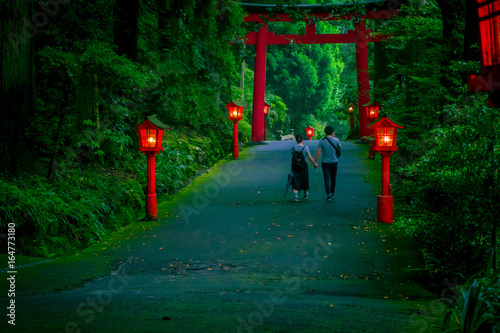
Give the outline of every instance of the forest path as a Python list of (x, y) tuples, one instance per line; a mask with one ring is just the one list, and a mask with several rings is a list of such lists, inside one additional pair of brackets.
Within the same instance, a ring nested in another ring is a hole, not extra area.
[[(332, 202), (326, 201), (321, 169), (310, 168), (310, 199), (294, 202), (292, 193), (284, 194), (286, 178), (290, 168), (290, 148), (294, 142), (288, 141), (245, 147), (239, 158), (220, 163), (177, 194), (174, 199), (159, 205), (159, 221), (135, 223), (79, 256), (20, 269), (17, 275), (16, 326), (8, 326), (8, 331), (65, 332), (150, 332), (432, 332), (431, 323), (442, 310), (435, 307), (434, 296), (417, 283), (404, 268), (415, 264), (415, 252), (410, 243), (391, 233), (390, 226), (376, 222), (376, 196), (379, 188), (367, 180), (377, 172), (377, 162), (367, 159), (367, 146), (344, 141), (338, 172), (336, 196)], [(314, 156), (318, 141), (306, 141)], [(95, 278), (97, 270), (107, 272)], [(90, 281), (85, 284), (80, 282), (85, 278)]]

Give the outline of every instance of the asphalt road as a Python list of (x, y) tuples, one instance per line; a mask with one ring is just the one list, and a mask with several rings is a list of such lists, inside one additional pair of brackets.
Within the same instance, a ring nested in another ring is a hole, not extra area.
[[(16, 275), (15, 326), (7, 324), (9, 318), (4, 314), (0, 327), (3, 332), (296, 332), (432, 332), (432, 322), (443, 312), (434, 296), (423, 288), (405, 268), (415, 265), (416, 250), (406, 241), (391, 233), (390, 227), (375, 221), (378, 187), (366, 181), (377, 162), (367, 160), (367, 146), (345, 141), (339, 166), (336, 197), (327, 203), (320, 169), (310, 168), (310, 199), (293, 202), (293, 194), (284, 192), (290, 161), (291, 141), (246, 147), (238, 159), (220, 163), (159, 207), (159, 220), (155, 222), (136, 222), (80, 255), (19, 269)], [(2, 272), (2, 303), (5, 314), (9, 314), (6, 279), (9, 274)], [(307, 141), (314, 157), (317, 141)]]

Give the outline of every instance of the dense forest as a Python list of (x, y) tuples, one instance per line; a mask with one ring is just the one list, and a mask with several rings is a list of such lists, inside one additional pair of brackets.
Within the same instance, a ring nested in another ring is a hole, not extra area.
[[(135, 126), (148, 115), (155, 114), (172, 128), (165, 134), (164, 149), (157, 157), (157, 193), (166, 198), (199, 172), (230, 155), (232, 128), (224, 107), (231, 99), (240, 99), (252, 106), (254, 46), (243, 44), (242, 36), (259, 27), (243, 21), (245, 14), (240, 3), (234, 0), (141, 0), (53, 1), (9, 0), (1, 2), (2, 29), (0, 66), (2, 78), (0, 125), (0, 228), (6, 229), (9, 222), (15, 223), (20, 234), (19, 251), (29, 255), (50, 257), (90, 245), (107, 233), (144, 214), (144, 187), (147, 179), (143, 155), (137, 151), (138, 142)], [(467, 76), (480, 71), (475, 0), (415, 0), (398, 2), (399, 15), (387, 20), (370, 20), (367, 27), (392, 36), (387, 42), (369, 44), (372, 98), (383, 106), (383, 112), (406, 127), (398, 136), (399, 148), (392, 165), (394, 192), (399, 208), (394, 225), (417, 239), (426, 271), (438, 279), (458, 273), (467, 276), (496, 267), (498, 262), (496, 237), (499, 217), (499, 110), (487, 108), (487, 94), (467, 92)], [(308, 125), (319, 129), (330, 123), (351, 138), (356, 138), (358, 128), (348, 133), (347, 107), (357, 101), (355, 45), (300, 45), (268, 46), (266, 99), (271, 106), (268, 122), (268, 140), (274, 139), (278, 132), (300, 131)], [(345, 32), (354, 28), (355, 16), (351, 20), (316, 23), (320, 33)], [(304, 33), (304, 22), (282, 24), (270, 23), (269, 29), (277, 33)], [(241, 140), (250, 139), (251, 110), (249, 106), (240, 124)], [(286, 1), (286, 10), (300, 11), (293, 4), (321, 1)], [(244, 1), (282, 5), (283, 1)]]

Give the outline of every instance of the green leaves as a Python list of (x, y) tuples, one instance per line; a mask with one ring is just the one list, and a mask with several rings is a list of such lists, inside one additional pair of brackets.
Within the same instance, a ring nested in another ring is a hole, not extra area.
[(445, 318), (445, 322), (447, 328), (445, 332), (497, 332), (500, 327), (500, 273), (487, 277), (476, 276), (471, 278), (462, 286), (457, 286), (456, 297), (455, 301), (450, 301), (451, 304), (448, 313)]

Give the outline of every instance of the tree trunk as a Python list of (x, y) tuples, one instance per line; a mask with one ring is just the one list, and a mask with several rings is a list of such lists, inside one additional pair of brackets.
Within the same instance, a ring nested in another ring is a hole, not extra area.
[[(463, 58), (465, 60), (480, 61), (480, 56), (478, 48), (471, 47), (478, 42), (479, 30), (479, 24), (478, 15), (477, 4), (476, 0), (466, 0), (465, 7), (465, 20), (464, 43), (464, 53)], [(472, 73), (464, 73), (463, 78), (463, 84), (467, 83), (468, 75)]]
[(117, 0), (114, 12), (114, 42), (117, 47), (117, 54), (126, 56), (133, 61), (137, 61), (138, 49), (138, 24), (139, 0)]
[[(387, 55), (386, 50), (386, 42), (383, 41), (381, 42), (374, 43), (374, 74), (373, 78), (374, 88), (374, 93), (373, 95), (374, 99), (377, 99), (377, 89), (382, 89), (383, 87), (382, 81), (386, 79), (393, 74), (393, 70), (389, 67), (390, 61)], [(380, 22), (376, 21), (376, 32), (380, 23)]]
[(156, 0), (158, 1), (157, 6), (158, 4), (158, 29), (160, 33), (158, 41), (158, 47), (160, 54), (163, 54), (164, 50), (168, 48), (168, 41), (165, 32), (168, 27), (168, 24), (166, 15), (167, 9), (167, 5), (166, 0)]
[(38, 30), (32, 23), (33, 11), (33, 0), (7, 0), (0, 3), (0, 21), (2, 37), (0, 41), (0, 49), (2, 53), (0, 57), (0, 69), (2, 80), (0, 103), (0, 171), (15, 175), (22, 170), (31, 170), (37, 159), (33, 149), (33, 145), (29, 144), (26, 133), (34, 114), (35, 97), (34, 62), (34, 38)]
[(441, 10), (443, 28), (442, 58), (441, 62), (442, 68), (442, 75), (440, 81), (442, 86), (449, 89), (453, 87), (451, 75), (450, 66), (454, 60), (460, 60), (461, 56), (461, 50), (457, 51), (457, 45), (460, 45), (459, 35), (464, 32), (458, 27), (458, 22), (464, 19), (465, 9), (463, 1), (441, 0), (437, 0), (437, 4)]

